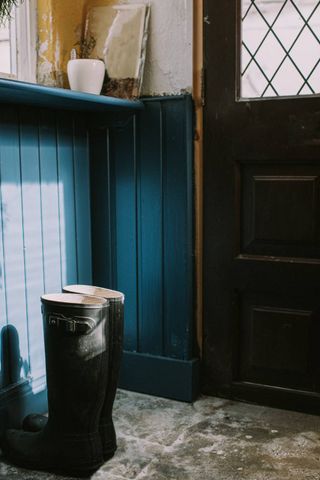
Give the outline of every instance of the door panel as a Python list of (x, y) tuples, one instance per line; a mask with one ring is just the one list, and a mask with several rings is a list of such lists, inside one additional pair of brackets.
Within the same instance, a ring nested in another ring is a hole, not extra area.
[(203, 388), (206, 393), (306, 411), (320, 412), (320, 358), (320, 227), (319, 223), (320, 165), (320, 95), (243, 100), (239, 98), (241, 69), (241, 2), (232, 0), (207, 1), (205, 8), (206, 105), (205, 111), (204, 204), (204, 337)]
[(273, 165), (263, 164), (241, 164), (241, 218), (240, 222), (241, 232), (241, 253), (274, 256), (318, 257), (320, 253), (319, 234), (319, 188), (320, 166), (301, 162), (298, 164), (282, 165), (281, 160)]
[(239, 371), (239, 381), (250, 382), (274, 386), (313, 390), (314, 384), (312, 362), (312, 336), (313, 322), (311, 310), (303, 310), (294, 298), (276, 298), (275, 294), (264, 294), (248, 291), (241, 296), (240, 331), (239, 344), (240, 348)]

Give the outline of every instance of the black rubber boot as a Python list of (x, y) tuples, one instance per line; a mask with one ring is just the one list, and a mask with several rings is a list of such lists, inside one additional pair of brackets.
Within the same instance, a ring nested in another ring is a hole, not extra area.
[[(112, 417), (112, 412), (118, 381), (121, 361), (123, 342), (124, 304), (124, 295), (120, 292), (115, 291), (103, 288), (83, 285), (73, 285), (64, 287), (64, 292), (97, 296), (108, 300), (110, 304), (109, 323), (109, 372), (105, 398), (100, 418), (99, 430), (102, 442), (103, 456), (105, 461), (111, 458), (117, 449), (116, 434)], [(42, 429), (47, 421), (47, 417), (37, 414), (30, 414), (23, 420), (23, 429), (27, 431), (38, 431)]]
[(75, 476), (89, 476), (101, 466), (104, 462), (99, 426), (100, 418), (105, 399), (106, 386), (108, 382), (108, 361), (109, 357), (108, 344), (108, 316), (109, 302), (101, 298), (91, 296), (62, 294), (55, 294), (42, 296), (42, 305), (45, 345), (49, 419), (40, 432), (28, 432), (20, 430), (7, 430), (2, 445), (3, 454), (12, 462), (20, 466), (36, 470), (52, 471)]

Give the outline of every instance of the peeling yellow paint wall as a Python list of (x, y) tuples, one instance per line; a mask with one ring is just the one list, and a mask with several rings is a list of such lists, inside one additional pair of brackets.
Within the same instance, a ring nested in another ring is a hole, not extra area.
[(69, 58), (71, 49), (79, 46), (82, 28), (85, 4), (85, 0), (58, 0), (38, 0), (38, 40), (39, 44), (38, 53), (38, 83), (47, 85), (63, 87), (68, 85), (66, 74), (66, 65)]
[(87, 0), (86, 3), (86, 7), (88, 8), (95, 6), (101, 6), (117, 4), (122, 3), (126, 3), (125, 1), (113, 0)]
[(79, 49), (80, 40), (84, 22), (86, 9), (91, 6), (110, 5), (124, 2), (117, 0), (76, 0), (38, 0), (38, 40), (39, 44), (38, 55), (38, 66), (37, 77), (38, 83), (50, 86), (68, 87), (66, 71), (67, 63), (70, 57), (70, 52), (72, 48)]

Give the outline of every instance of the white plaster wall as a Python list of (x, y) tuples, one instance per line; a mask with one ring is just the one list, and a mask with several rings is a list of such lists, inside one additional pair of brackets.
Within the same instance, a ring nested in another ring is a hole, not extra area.
[(122, 3), (150, 3), (151, 7), (151, 14), (149, 30), (149, 36), (145, 69), (142, 91), (142, 95), (173, 95), (192, 91), (193, 64), (192, 60), (193, 10), (193, 0), (127, 0)]

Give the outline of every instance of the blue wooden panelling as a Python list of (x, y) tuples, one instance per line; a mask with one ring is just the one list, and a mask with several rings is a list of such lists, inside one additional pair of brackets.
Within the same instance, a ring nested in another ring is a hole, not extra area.
[(90, 148), (91, 207), (92, 239), (92, 262), (93, 284), (110, 288), (114, 288), (113, 279), (114, 278), (113, 261), (113, 254), (112, 227), (112, 217), (111, 212), (113, 203), (111, 197), (111, 177), (109, 143), (109, 130), (97, 130), (91, 137)]
[[(135, 124), (132, 120), (119, 130), (101, 129), (93, 131), (91, 135), (90, 155), (91, 161), (91, 200), (92, 235), (93, 247), (92, 251), (93, 259), (93, 284), (124, 291), (126, 296), (126, 304), (131, 307), (126, 309), (125, 336), (124, 340), (125, 348), (136, 352), (138, 345), (138, 328), (137, 319), (138, 297), (138, 279), (137, 270), (138, 266), (137, 251), (137, 180)], [(119, 276), (118, 272), (125, 273)]]
[(92, 256), (88, 252), (92, 252), (91, 233), (90, 189), (90, 181), (89, 146), (89, 141), (88, 132), (85, 124), (85, 120), (81, 118), (73, 122), (73, 134), (74, 138), (73, 145), (73, 160), (75, 193), (75, 211), (76, 233), (77, 263), (77, 283), (83, 284), (92, 283)]
[(115, 284), (117, 289), (124, 292), (126, 297), (126, 304), (131, 306), (126, 311), (126, 317), (124, 339), (124, 348), (133, 351), (139, 351), (139, 326), (137, 320), (139, 313), (138, 291), (139, 287), (138, 265), (140, 260), (138, 246), (137, 199), (138, 190), (137, 179), (138, 172), (136, 142), (136, 119), (132, 119), (125, 128), (112, 130), (110, 134), (111, 150), (110, 154), (112, 171), (111, 175), (112, 201), (112, 214), (115, 220), (114, 243), (113, 254), (115, 258)]
[(164, 200), (163, 191), (163, 124), (162, 107), (160, 102), (146, 102), (145, 113), (140, 117), (139, 130), (140, 166), (138, 179), (139, 185), (138, 225), (139, 235), (139, 251), (140, 255), (139, 270), (140, 284), (139, 295), (140, 313), (139, 317), (140, 351), (156, 355), (163, 355), (165, 350), (164, 345), (164, 309), (163, 300), (165, 287), (164, 282), (164, 245), (163, 238), (164, 228), (163, 205)]
[[(18, 375), (25, 378), (28, 373), (30, 364), (29, 351), (29, 345), (27, 319), (27, 299), (25, 285), (26, 277), (25, 266), (24, 231), (22, 205), (21, 171), (20, 156), (20, 135), (18, 113), (12, 110), (4, 110), (1, 115), (0, 128), (0, 163), (2, 224), (3, 262), (4, 285), (6, 302), (6, 326), (7, 337), (3, 337), (5, 341), (11, 341), (15, 344), (13, 349), (16, 353), (15, 358), (9, 360), (15, 363), (14, 367), (16, 371), (20, 356), (22, 359), (20, 373), (14, 375), (14, 381)], [(14, 332), (18, 333), (19, 339), (15, 338)], [(7, 346), (9, 354), (12, 347)]]
[(65, 112), (59, 112), (57, 115), (57, 163), (58, 185), (58, 204), (60, 220), (60, 240), (61, 262), (61, 285), (72, 284), (77, 283), (77, 251), (76, 228), (74, 177), (74, 152), (72, 140), (73, 136), (73, 120), (71, 115)]
[(62, 282), (61, 247), (61, 242), (60, 219), (64, 217), (64, 212), (59, 210), (60, 205), (59, 196), (58, 171), (57, 158), (58, 158), (57, 145), (57, 136), (55, 116), (44, 111), (40, 111), (39, 140), (40, 168), (41, 202), (42, 218), (42, 232), (44, 267), (44, 287), (46, 292), (56, 292), (61, 290)]
[(193, 112), (191, 96), (144, 100), (145, 108), (134, 122), (129, 122), (124, 128), (111, 131), (112, 151), (110, 162), (112, 187), (115, 191), (111, 210), (116, 223), (114, 227), (116, 238), (112, 245), (116, 266), (113, 270), (112, 285), (126, 294), (125, 337), (125, 350), (186, 360), (190, 360), (193, 355), (192, 343), (193, 337), (193, 173)]
[[(1, 105), (0, 134), (0, 193), (1, 197), (0, 224), (0, 314), (1, 384), (0, 399), (3, 395), (3, 389), (15, 391), (20, 384), (25, 392), (29, 389), (32, 396), (45, 388), (45, 367), (40, 296), (45, 292), (60, 292), (63, 284), (76, 282), (92, 283), (89, 158), (88, 135), (83, 119), (78, 119), (70, 114), (63, 115), (43, 110), (6, 107)], [(26, 390), (23, 382), (24, 378), (28, 380)]]
[[(125, 319), (125, 361), (122, 373), (123, 386), (187, 400), (194, 397), (198, 365), (193, 359), (193, 161), (192, 102), (189, 96), (145, 99), (145, 109), (138, 115), (110, 128), (90, 121), (84, 116), (45, 110), (3, 107), (0, 124), (0, 193), (1, 197), (0, 236), (0, 322), (4, 351), (10, 350), (23, 360), (17, 364), (17, 377), (3, 375), (3, 364), (8, 365), (7, 354), (1, 356), (1, 387), (27, 379), (21, 386), (33, 393), (44, 389), (44, 354), (39, 296), (44, 292), (60, 291), (64, 283), (91, 283), (123, 291), (126, 296)], [(163, 377), (157, 388), (150, 378), (151, 371), (156, 375), (165, 376), (171, 371), (167, 382)], [(137, 364), (144, 370), (136, 374)], [(6, 389), (6, 399), (11, 397)], [(18, 341), (12, 349), (15, 337)]]
[(38, 139), (38, 124), (35, 112), (28, 112), (22, 109), (20, 117), (20, 140), (21, 162), (22, 206), (22, 211), (24, 222), (25, 273), (27, 309), (27, 322), (29, 345), (30, 371), (31, 375), (37, 378), (41, 377), (44, 373), (44, 360), (43, 337), (42, 328), (39, 328), (39, 318), (40, 314), (39, 303), (39, 298), (42, 294), (44, 290), (44, 279), (43, 275), (44, 267), (44, 258), (42, 252), (41, 206), (40, 173)]
[(134, 119), (121, 127), (93, 131), (91, 143), (91, 175), (93, 235), (94, 283), (123, 291), (126, 295), (125, 322), (125, 339), (124, 346), (126, 351), (178, 359), (187, 361), (193, 358), (193, 326), (194, 322), (193, 291), (193, 112), (191, 96), (151, 98), (144, 100), (144, 110)]
[(192, 193), (193, 185), (192, 158), (193, 138), (190, 119), (192, 115), (191, 97), (186, 97), (184, 101), (169, 100), (162, 105), (163, 119), (163, 154), (164, 172), (163, 189), (164, 203), (163, 207), (164, 223), (164, 282), (165, 288), (163, 301), (164, 305), (165, 337), (165, 356), (189, 360), (191, 351), (193, 300), (193, 207)]

